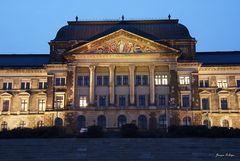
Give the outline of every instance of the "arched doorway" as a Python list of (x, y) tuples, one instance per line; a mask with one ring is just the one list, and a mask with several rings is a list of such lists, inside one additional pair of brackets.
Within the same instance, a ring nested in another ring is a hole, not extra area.
[(119, 128), (123, 125), (127, 123), (127, 119), (124, 115), (120, 115), (119, 117), (118, 115), (118, 126)]
[(99, 117), (98, 115), (97, 121), (97, 125), (103, 127), (101, 128), (106, 128), (106, 117), (104, 115), (100, 115)]
[(138, 127), (141, 129), (147, 129), (147, 119), (145, 115), (140, 115), (138, 118)]
[(77, 125), (79, 129), (87, 127), (86, 126), (86, 120), (85, 116), (81, 115), (77, 117)]

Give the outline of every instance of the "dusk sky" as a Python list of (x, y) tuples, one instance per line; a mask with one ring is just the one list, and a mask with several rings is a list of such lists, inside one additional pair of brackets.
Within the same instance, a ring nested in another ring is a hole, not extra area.
[(67, 24), (67, 21), (74, 20), (77, 14), (80, 20), (119, 20), (122, 15), (124, 15), (126, 20), (133, 19), (166, 19), (169, 13), (171, 14), (173, 19), (177, 19), (189, 29), (191, 36), (196, 38), (197, 42), (197, 51), (229, 51), (240, 50), (240, 0), (170, 0), (166, 1), (160, 0), (122, 0), (120, 1), (112, 0), (43, 0), (3, 0), (0, 5), (0, 24), (1, 22), (0, 33), (1, 37), (0, 42), (0, 53), (4, 54), (5, 53), (41, 53), (45, 54), (49, 53), (49, 47), (48, 42), (53, 39), (54, 39), (57, 32), (61, 27)]

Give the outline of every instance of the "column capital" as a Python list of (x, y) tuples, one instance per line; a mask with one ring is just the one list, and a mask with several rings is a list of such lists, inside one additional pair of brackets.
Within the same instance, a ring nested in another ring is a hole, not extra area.
[(109, 69), (112, 70), (114, 70), (116, 67), (116, 65), (111, 64), (110, 66), (109, 64)]
[(95, 65), (89, 65), (89, 67), (90, 71), (94, 71), (96, 67)]
[(129, 64), (129, 70), (134, 70), (136, 66), (133, 64)]
[(149, 66), (149, 70), (154, 70), (155, 69), (155, 65), (154, 64), (150, 64)]

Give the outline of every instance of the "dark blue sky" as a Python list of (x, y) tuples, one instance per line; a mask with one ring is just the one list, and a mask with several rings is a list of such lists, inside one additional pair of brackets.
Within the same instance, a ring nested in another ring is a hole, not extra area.
[(122, 0), (120, 1), (112, 0), (31, 0), (3, 0), (0, 5), (0, 38), (0, 53), (49, 53), (49, 47), (48, 42), (54, 38), (59, 28), (67, 24), (67, 21), (74, 20), (75, 16), (78, 15), (80, 20), (94, 20), (119, 19), (123, 13), (126, 19), (165, 19), (169, 13), (171, 14), (173, 19), (179, 19), (181, 23), (188, 27), (191, 35), (197, 39), (197, 51), (217, 51), (240, 50), (240, 0), (164, 0)]

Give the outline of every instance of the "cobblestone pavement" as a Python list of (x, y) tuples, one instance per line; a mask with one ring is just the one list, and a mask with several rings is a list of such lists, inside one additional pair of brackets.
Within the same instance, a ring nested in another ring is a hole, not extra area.
[(0, 140), (0, 161), (240, 161), (240, 139), (202, 139), (183, 138), (179, 139), (175, 138), (173, 139), (165, 138), (153, 139), (149, 138), (125, 139), (121, 138), (117, 139), (108, 138), (100, 139), (81, 139), (72, 138), (68, 139), (18, 139)]

